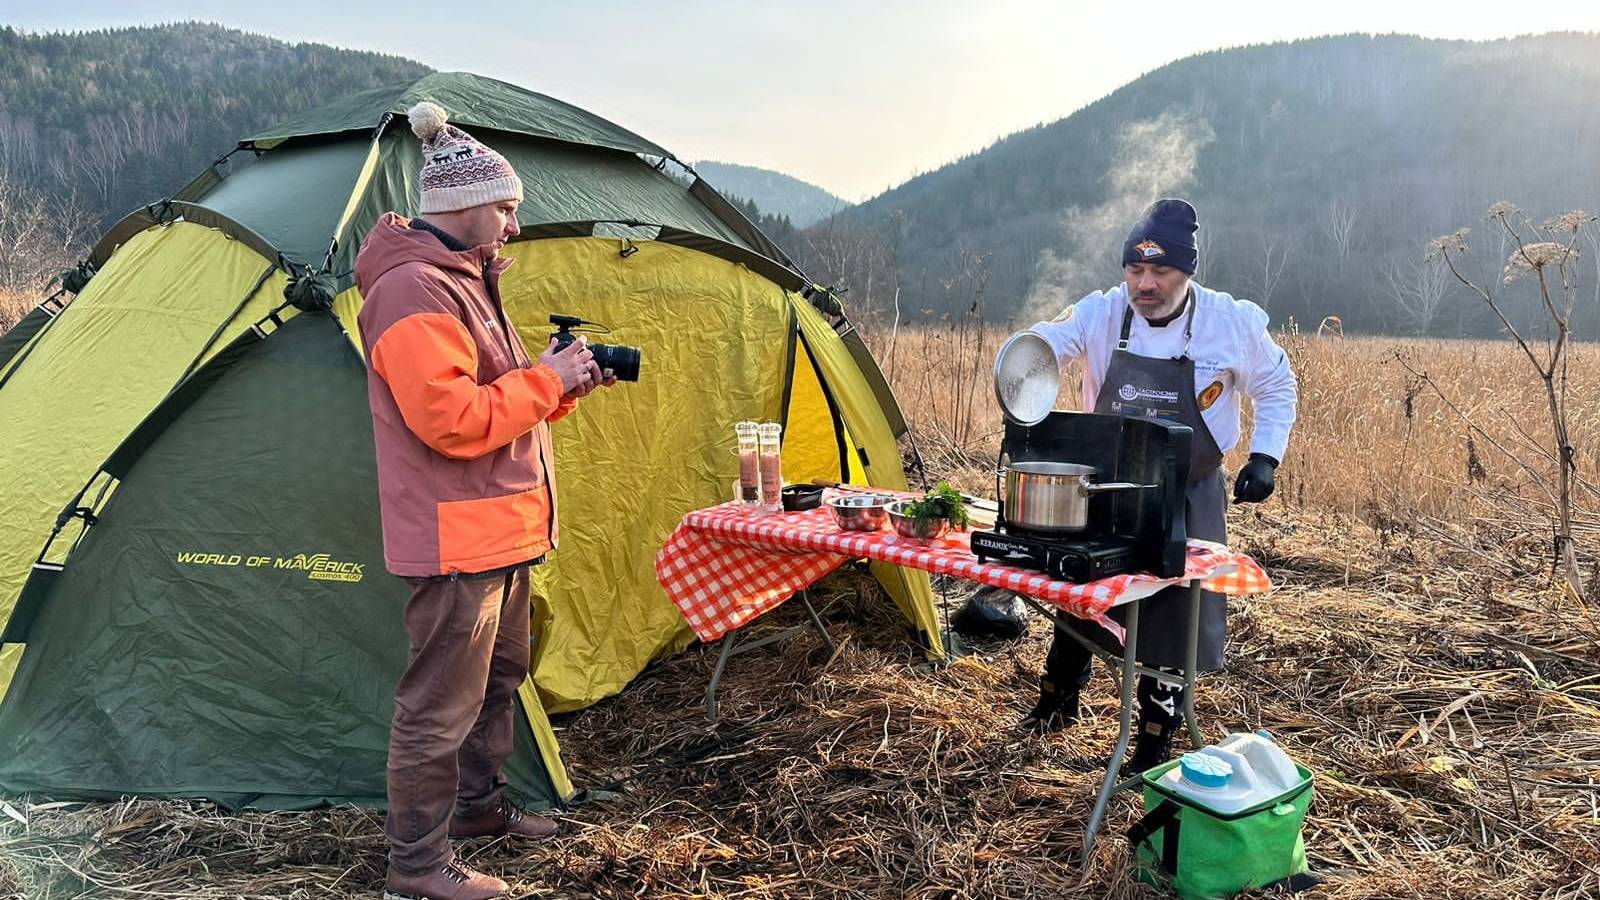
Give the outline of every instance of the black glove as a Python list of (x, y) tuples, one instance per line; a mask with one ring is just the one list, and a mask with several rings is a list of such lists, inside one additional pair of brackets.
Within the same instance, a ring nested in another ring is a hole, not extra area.
[(1239, 471), (1234, 488), (1233, 503), (1259, 503), (1265, 501), (1274, 491), (1275, 470), (1279, 462), (1266, 454), (1258, 453), (1251, 453), (1247, 462)]

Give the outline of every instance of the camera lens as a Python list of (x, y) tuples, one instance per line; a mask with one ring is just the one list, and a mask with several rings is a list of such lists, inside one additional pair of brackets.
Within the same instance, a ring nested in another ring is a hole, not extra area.
[(599, 368), (603, 370), (609, 370), (621, 381), (638, 382), (642, 352), (639, 348), (623, 345), (590, 344), (589, 347)]

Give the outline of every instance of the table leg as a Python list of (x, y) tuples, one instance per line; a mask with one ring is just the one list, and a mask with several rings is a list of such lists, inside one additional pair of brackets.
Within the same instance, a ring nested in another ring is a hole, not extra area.
[(1108, 763), (1106, 774), (1085, 832), (1083, 846), (1083, 871), (1087, 874), (1092, 850), (1098, 831), (1104, 820), (1110, 799), (1119, 787), (1119, 772), (1130, 741), (1132, 726), (1132, 710), (1134, 703), (1134, 688), (1137, 673), (1135, 656), (1137, 651), (1140, 613), (1144, 600), (1138, 600), (1130, 604), (1125, 630), (1126, 634), (1123, 652), (1120, 691), (1121, 700), (1119, 722), (1119, 737)]
[(832, 654), (837, 651), (837, 646), (825, 628), (817, 612), (809, 600), (808, 590), (801, 590), (800, 598), (812, 625)]
[(1201, 581), (1197, 579), (1190, 582), (1189, 611), (1189, 629), (1187, 642), (1184, 684), (1184, 716), (1193, 749), (1199, 750), (1205, 743), (1196, 719), (1194, 708), (1197, 680), (1198, 641), (1201, 615), (1202, 595)]
[(759, 649), (770, 644), (791, 638), (810, 628), (815, 630), (832, 653), (837, 651), (837, 645), (828, 633), (810, 600), (808, 591), (802, 590), (798, 595), (808, 616), (809, 624), (788, 627), (764, 637), (741, 642), (739, 636), (741, 629), (732, 630), (722, 638), (722, 645), (707, 690), (706, 698), (707, 718), (715, 723), (718, 718), (716, 692), (727, 663), (732, 656)]
[(716, 722), (718, 717), (716, 693), (720, 680), (726, 665), (733, 652), (738, 639), (736, 630), (724, 636), (722, 640), (722, 646), (709, 683), (706, 697), (707, 717), (711, 722)]

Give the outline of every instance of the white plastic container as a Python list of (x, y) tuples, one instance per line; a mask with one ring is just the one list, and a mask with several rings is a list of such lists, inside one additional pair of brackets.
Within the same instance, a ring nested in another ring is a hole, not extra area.
[(1229, 736), (1217, 745), (1218, 749), (1237, 753), (1248, 761), (1255, 776), (1269, 787), (1279, 792), (1289, 791), (1300, 783), (1301, 777), (1295, 764), (1285, 752), (1273, 741), (1269, 732), (1259, 731), (1252, 733), (1236, 733)]
[(1221, 742), (1184, 755), (1180, 762), (1162, 775), (1158, 782), (1166, 789), (1218, 815), (1227, 816), (1276, 800), (1299, 785), (1301, 778), (1292, 760), (1263, 731), (1253, 734), (1243, 733), (1231, 735)]

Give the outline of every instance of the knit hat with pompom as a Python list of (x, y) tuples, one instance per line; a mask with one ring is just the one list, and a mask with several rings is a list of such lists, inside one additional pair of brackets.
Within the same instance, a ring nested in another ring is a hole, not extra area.
[(433, 102), (423, 101), (411, 108), (407, 114), (413, 131), (422, 141), (421, 197), (420, 210), (423, 214), (454, 211), (523, 197), (523, 188), (519, 178), (506, 159), (456, 126), (447, 124), (447, 111)]

